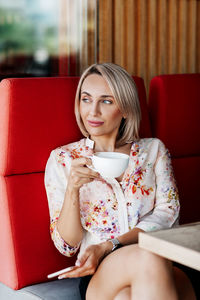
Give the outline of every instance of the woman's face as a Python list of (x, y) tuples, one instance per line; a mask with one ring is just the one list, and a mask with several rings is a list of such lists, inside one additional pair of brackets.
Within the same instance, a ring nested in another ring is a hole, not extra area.
[(110, 137), (117, 136), (118, 130), (123, 116), (117, 105), (115, 98), (113, 96), (108, 84), (102, 76), (95, 74), (87, 76), (82, 85), (80, 101), (80, 114), (85, 127), (91, 137), (96, 137), (101, 136)]

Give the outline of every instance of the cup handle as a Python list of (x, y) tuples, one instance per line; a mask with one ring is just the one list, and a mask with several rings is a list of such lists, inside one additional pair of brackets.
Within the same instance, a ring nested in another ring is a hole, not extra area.
[[(89, 166), (90, 165), (86, 165), (88, 168), (96, 172), (96, 170), (93, 165)], [(93, 159), (93, 155), (89, 156), (84, 156), (91, 159), (92, 160)]]

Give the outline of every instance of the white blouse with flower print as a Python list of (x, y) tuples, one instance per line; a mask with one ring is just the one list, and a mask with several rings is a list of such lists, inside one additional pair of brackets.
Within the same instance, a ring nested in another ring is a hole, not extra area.
[(120, 183), (115, 179), (109, 179), (101, 177), (83, 185), (80, 189), (79, 194), (80, 210), (81, 222), (84, 229), (84, 237), (80, 244), (73, 248), (64, 241), (57, 230), (56, 224), (63, 204), (69, 176), (71, 161), (76, 158), (93, 155), (93, 141), (84, 138), (77, 142), (60, 147), (52, 151), (46, 166), (45, 175), (45, 184), (49, 206), (50, 214), (50, 228), (51, 236), (57, 249), (63, 254), (67, 256), (71, 256), (75, 254), (79, 248), (81, 253), (87, 246), (105, 241), (123, 234), (134, 228), (139, 228), (145, 231), (152, 231), (171, 227), (177, 222), (179, 214), (179, 202), (178, 193), (174, 177), (169, 153), (162, 142), (158, 139), (152, 138), (140, 139), (132, 144), (130, 154), (129, 164)]

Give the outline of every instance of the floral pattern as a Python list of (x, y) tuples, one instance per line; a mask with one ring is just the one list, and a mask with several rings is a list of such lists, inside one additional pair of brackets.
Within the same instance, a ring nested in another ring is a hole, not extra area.
[[(120, 183), (115, 179), (106, 179), (102, 177), (82, 186), (79, 194), (81, 223), (85, 230), (85, 234), (81, 246), (81, 251), (90, 244), (99, 242), (116, 237), (134, 228), (140, 228), (146, 231), (157, 230), (171, 227), (177, 220), (179, 213), (179, 198), (171, 164), (170, 156), (168, 151), (160, 140), (151, 138), (152, 139), (141, 139), (132, 144), (128, 168), (124, 173), (122, 181)], [(87, 144), (87, 139), (83, 139), (78, 142), (63, 146), (53, 150), (47, 163), (45, 174), (45, 184), (49, 205), (51, 222), (50, 229), (51, 235), (57, 249), (64, 255), (71, 256), (77, 251), (80, 245), (71, 248), (62, 238), (57, 231), (56, 224), (62, 207), (72, 160), (80, 157), (93, 155), (93, 150)]]

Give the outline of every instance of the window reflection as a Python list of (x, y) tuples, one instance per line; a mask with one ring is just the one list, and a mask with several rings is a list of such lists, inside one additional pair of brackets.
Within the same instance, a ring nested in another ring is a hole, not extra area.
[(97, 61), (98, 52), (97, 45), (97, 1), (91, 0), (47, 0), (36, 0), (32, 1), (28, 0), (0, 0), (0, 76), (56, 76), (79, 75), (82, 70), (88, 65)]

